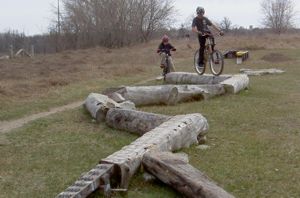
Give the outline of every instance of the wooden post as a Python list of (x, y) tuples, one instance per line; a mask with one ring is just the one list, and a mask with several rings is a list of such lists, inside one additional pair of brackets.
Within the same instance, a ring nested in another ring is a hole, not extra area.
[(10, 59), (14, 58), (14, 52), (13, 45), (10, 45), (9, 51), (10, 53)]
[(34, 45), (31, 45), (31, 57), (34, 57), (35, 55), (35, 50)]

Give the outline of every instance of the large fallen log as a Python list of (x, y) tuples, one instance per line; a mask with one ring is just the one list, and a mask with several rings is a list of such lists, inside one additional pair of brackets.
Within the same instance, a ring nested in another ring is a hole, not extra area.
[(142, 112), (141, 111), (127, 110), (114, 108), (109, 110), (106, 116), (106, 121), (107, 125), (113, 128), (130, 132), (135, 133), (141, 136), (147, 132), (148, 132), (157, 127), (171, 118), (170, 116), (161, 115), (157, 114)]
[[(176, 87), (172, 86), (139, 86), (135, 87), (123, 87), (118, 89), (115, 93), (119, 93), (120, 94), (127, 100), (132, 101), (135, 105), (139, 106), (148, 105), (157, 105), (161, 104), (172, 105), (176, 104), (176, 100), (178, 93), (178, 91)], [(107, 95), (112, 95), (106, 91), (106, 92)], [(111, 90), (115, 90), (117, 89), (113, 89)]]
[(220, 83), (225, 86), (226, 92), (230, 93), (235, 94), (243, 90), (248, 88), (249, 86), (249, 77), (247, 75), (243, 74), (238, 74), (240, 75), (235, 75), (228, 79)]
[(118, 171), (118, 177), (114, 179), (120, 183), (121, 188), (128, 188), (129, 181), (134, 174), (136, 173), (140, 166), (143, 155), (148, 151), (155, 149), (161, 151), (175, 151), (189, 146), (198, 142), (198, 136), (204, 136), (208, 129), (208, 124), (206, 119), (200, 114), (192, 114), (188, 115), (175, 116), (149, 132), (144, 135), (129, 145), (124, 147), (119, 151), (109, 156), (101, 161), (102, 164), (114, 164)]
[(195, 73), (176, 72), (172, 72), (172, 73), (167, 74), (166, 79), (166, 83), (171, 84), (195, 84), (193, 85), (200, 84), (218, 84), (227, 79), (231, 77), (232, 76), (226, 75), (219, 76), (207, 75), (199, 75)]
[(137, 106), (152, 105), (159, 104), (174, 105), (177, 103), (196, 100), (196, 101), (210, 98), (215, 96), (224, 94), (225, 90), (223, 86), (219, 84), (213, 84), (209, 85), (169, 85), (149, 86), (123, 87), (118, 89), (114, 89), (106, 90), (105, 93), (109, 96), (113, 96), (119, 94), (127, 100), (134, 102)]
[(169, 152), (147, 152), (143, 157), (142, 163), (144, 168), (150, 173), (157, 177), (161, 181), (173, 188), (187, 197), (194, 198), (233, 198), (233, 196), (218, 186), (213, 182), (204, 174), (190, 165), (179, 157)]
[(116, 102), (108, 97), (104, 95), (93, 93), (91, 93), (87, 98), (84, 103), (84, 107), (90, 112), (91, 116), (99, 122), (105, 120), (107, 112), (110, 108), (116, 108), (131, 109), (135, 109), (135, 105), (129, 101), (121, 103), (120, 104)]

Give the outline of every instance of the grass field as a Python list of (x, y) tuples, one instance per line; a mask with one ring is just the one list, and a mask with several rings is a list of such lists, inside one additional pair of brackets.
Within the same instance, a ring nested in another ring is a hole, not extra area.
[[(250, 89), (237, 95), (227, 95), (207, 101), (187, 103), (169, 107), (163, 106), (142, 107), (143, 111), (172, 115), (192, 113), (201, 113), (208, 119), (210, 126), (208, 141), (210, 149), (203, 151), (193, 147), (183, 150), (189, 154), (191, 164), (198, 168), (236, 197), (279, 197), (300, 197), (300, 70), (300, 45), (298, 36), (266, 37), (244, 37), (235, 38), (227, 37), (218, 40), (221, 50), (233, 48), (245, 48), (250, 50), (251, 59), (239, 67), (230, 60), (226, 61), (225, 73), (237, 73), (240, 68), (277, 68), (286, 70), (286, 74), (250, 78)], [(95, 124), (90, 117), (81, 107), (32, 122), (24, 127), (7, 134), (0, 134), (0, 198), (17, 197), (53, 197), (70, 185), (84, 172), (95, 166), (99, 160), (120, 149), (137, 138), (133, 135), (111, 129), (104, 125)], [(161, 72), (157, 66), (158, 60), (154, 53), (158, 42), (121, 49), (110, 50), (100, 48), (66, 52), (55, 55), (37, 57), (33, 60), (23, 59), (0, 62), (0, 120), (10, 120), (61, 105), (84, 99), (91, 91), (97, 92), (108, 87), (135, 84), (154, 77)], [(181, 197), (170, 188), (160, 183), (145, 183), (140, 173), (132, 180), (127, 197)], [(178, 50), (174, 57), (177, 70), (184, 71), (192, 71), (192, 56), (196, 43), (191, 50), (187, 48), (185, 41), (173, 41)], [(90, 197), (102, 197), (97, 192)]]

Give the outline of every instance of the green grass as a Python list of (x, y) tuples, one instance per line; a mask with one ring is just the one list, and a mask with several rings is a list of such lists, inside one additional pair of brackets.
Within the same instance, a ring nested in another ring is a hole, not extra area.
[[(250, 198), (257, 197), (270, 197), (274, 198), (287, 197), (300, 197), (300, 93), (299, 77), (300, 73), (300, 50), (275, 50), (271, 51), (259, 50), (251, 53), (251, 59), (242, 66), (237, 66), (231, 61), (226, 62), (226, 73), (236, 73), (241, 67), (252, 68), (268, 68), (273, 67), (285, 69), (286, 73), (282, 75), (251, 77), (250, 89), (237, 95), (227, 95), (207, 101), (187, 103), (174, 106), (162, 106), (142, 107), (143, 111), (172, 115), (194, 113), (201, 113), (208, 119), (210, 126), (208, 137), (209, 150), (198, 150), (195, 146), (182, 150), (189, 154), (191, 164), (202, 171), (236, 197)], [(7, 142), (0, 146), (0, 197), (6, 198), (15, 197), (53, 197), (70, 185), (84, 172), (89, 170), (96, 165), (98, 161), (138, 138), (133, 135), (108, 128), (108, 126), (95, 124), (90, 117), (83, 109), (79, 108), (35, 121), (22, 128), (5, 135)], [(180, 196), (170, 188), (160, 183), (145, 183), (140, 172), (131, 182), (128, 195), (115, 197), (153, 197), (171, 198)], [(282, 53), (290, 57), (292, 61), (277, 63), (270, 63), (260, 60), (264, 55), (272, 52)], [(190, 65), (191, 59), (176, 59), (177, 69), (186, 71), (192, 70)], [(131, 83), (131, 80), (119, 79), (115, 84), (105, 83), (103, 87)], [(99, 83), (86, 84), (91, 88), (82, 93), (81, 98), (93, 88), (98, 89)], [(96, 198), (102, 196), (98, 193), (94, 193), (91, 197)], [(79, 91), (86, 88), (78, 87)]]
[(36, 113), (47, 111), (51, 108), (65, 105), (69, 104), (73, 102), (83, 101), (89, 93), (93, 92), (97, 92), (99, 93), (106, 88), (110, 87), (119, 86), (123, 83), (127, 85), (133, 84), (143, 80), (145, 78), (144, 74), (139, 76), (128, 76), (110, 79), (106, 80), (100, 79), (95, 79), (88, 81), (80, 82), (76, 83), (63, 87), (56, 88), (54, 89), (50, 89), (48, 93), (34, 100), (30, 99), (31, 100), (14, 100), (16, 99), (2, 101), (0, 108), (0, 120), (11, 120), (19, 118)]

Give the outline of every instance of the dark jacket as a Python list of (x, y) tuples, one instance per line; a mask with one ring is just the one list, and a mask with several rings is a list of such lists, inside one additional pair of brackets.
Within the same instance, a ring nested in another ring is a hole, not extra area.
[(161, 43), (158, 48), (157, 53), (163, 53), (163, 52), (169, 55), (170, 57), (171, 55), (171, 51), (176, 51), (176, 48), (170, 44), (169, 43), (165, 45), (164, 43)]

